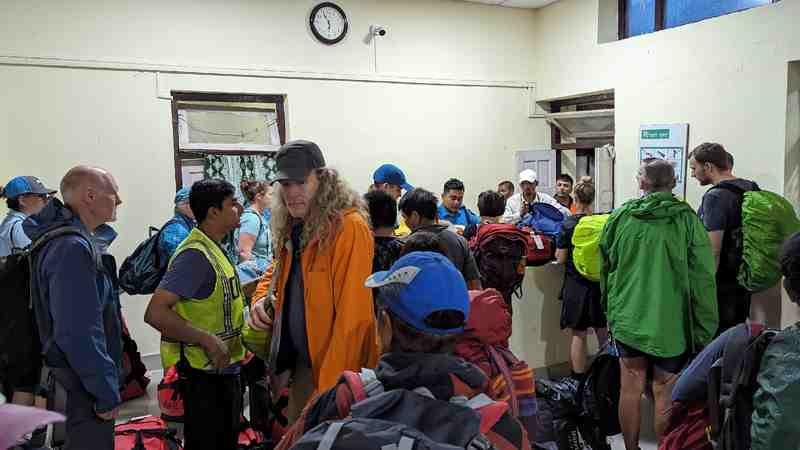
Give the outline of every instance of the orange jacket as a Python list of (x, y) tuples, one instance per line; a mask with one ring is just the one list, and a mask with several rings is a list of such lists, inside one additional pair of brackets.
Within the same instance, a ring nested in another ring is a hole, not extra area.
[[(316, 394), (335, 386), (342, 371), (376, 367), (378, 355), (372, 290), (363, 285), (371, 274), (374, 251), (374, 240), (369, 227), (363, 218), (354, 209), (345, 212), (338, 232), (332, 243), (321, 250), (316, 239), (307, 244), (301, 255), (305, 311), (309, 350)], [(285, 289), (291, 265), (292, 252), (286, 248), (279, 250), (280, 277), (275, 288), (275, 321), (281, 320)], [(272, 274), (271, 268), (260, 281), (252, 298), (258, 300), (267, 294)], [(276, 324), (275, 330), (289, 330)], [(272, 340), (281, 338), (276, 334)]]

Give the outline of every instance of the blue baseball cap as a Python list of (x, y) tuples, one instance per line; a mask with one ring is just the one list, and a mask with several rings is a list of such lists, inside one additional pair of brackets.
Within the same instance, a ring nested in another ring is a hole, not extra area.
[(190, 188), (188, 188), (184, 187), (177, 191), (174, 198), (174, 202), (176, 206), (183, 203), (189, 202), (190, 192)]
[(415, 188), (407, 182), (404, 172), (396, 166), (391, 164), (385, 164), (377, 168), (373, 175), (373, 179), (374, 183), (385, 183), (399, 186), (406, 191), (410, 191)]
[(57, 191), (46, 187), (39, 178), (32, 176), (17, 176), (7, 183), (3, 191), (3, 196), (9, 199), (15, 199), (20, 196), (28, 194), (43, 195), (54, 195)]
[(388, 271), (378, 272), (369, 277), (365, 283), (366, 287), (375, 288), (397, 283), (405, 286), (401, 291), (399, 297), (386, 302), (385, 306), (394, 314), (407, 324), (422, 332), (438, 335), (458, 334), (464, 332), (464, 326), (448, 329), (442, 329), (429, 326), (425, 321), (431, 314), (438, 311), (453, 310), (463, 313), (465, 323), (469, 316), (470, 300), (466, 284), (462, 275), (447, 257), (433, 252), (412, 252), (397, 260)]

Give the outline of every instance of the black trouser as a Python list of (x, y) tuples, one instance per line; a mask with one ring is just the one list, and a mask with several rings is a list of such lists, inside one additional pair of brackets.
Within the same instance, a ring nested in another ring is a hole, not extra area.
[(206, 449), (225, 450), (236, 450), (237, 446), (242, 402), (241, 381), (239, 375), (222, 375), (210, 373), (194, 369), (181, 369), (181, 393), (183, 397), (185, 410), (184, 423), (184, 444), (186, 450), (202, 450)]
[(721, 282), (717, 280), (717, 297), (719, 320), (719, 327), (716, 336), (718, 336), (728, 329), (746, 321), (750, 314), (750, 310), (752, 293), (734, 282)]
[(61, 450), (114, 450), (114, 420), (106, 421), (98, 418), (95, 412), (95, 400), (84, 388), (79, 377), (72, 369), (66, 368), (52, 368), (56, 382), (66, 391), (67, 397), (65, 414), (67, 418), (66, 425), (66, 442)]

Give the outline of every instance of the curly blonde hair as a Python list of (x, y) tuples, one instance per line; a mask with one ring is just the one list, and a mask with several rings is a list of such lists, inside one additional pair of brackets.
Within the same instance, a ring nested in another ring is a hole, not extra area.
[[(349, 187), (336, 170), (328, 168), (322, 168), (314, 171), (319, 181), (319, 187), (309, 206), (307, 215), (304, 220), (301, 238), (301, 249), (313, 241), (317, 241), (320, 248), (324, 248), (332, 244), (341, 225), (344, 212), (353, 208), (367, 221), (368, 217), (365, 204), (361, 196)], [(280, 254), (286, 243), (290, 239), (291, 229), (295, 221), (290, 215), (282, 194), (282, 187), (276, 182), (272, 199), (271, 217), (270, 223), (275, 254)]]

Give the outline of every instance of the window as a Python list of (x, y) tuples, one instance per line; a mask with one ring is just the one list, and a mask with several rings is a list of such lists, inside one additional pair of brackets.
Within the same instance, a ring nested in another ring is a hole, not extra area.
[(172, 91), (172, 110), (176, 187), (190, 186), (193, 182), (206, 177), (221, 178), (233, 182), (236, 187), (241, 179), (267, 179), (274, 170), (274, 154), (286, 140), (284, 103), (286, 99), (281, 95), (238, 94)]
[(627, 38), (687, 24), (744, 10), (777, 2), (778, 0), (619, 0), (619, 29), (621, 38)]

